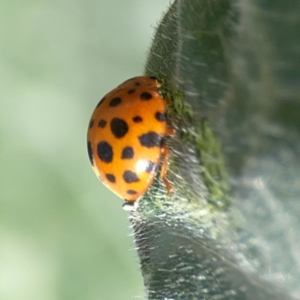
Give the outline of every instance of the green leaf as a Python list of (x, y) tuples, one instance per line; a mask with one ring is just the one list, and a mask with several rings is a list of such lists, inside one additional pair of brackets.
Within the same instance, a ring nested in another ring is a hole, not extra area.
[(158, 179), (130, 216), (132, 222), (146, 288), (149, 299), (286, 299), (300, 295), (299, 278), (300, 245), (298, 241), (300, 206), (299, 202), (300, 188), (300, 106), (299, 102), (300, 88), (300, 38), (300, 4), (294, 1), (254, 1), (179, 0), (174, 2), (158, 27), (148, 58), (145, 74), (156, 76), (163, 82), (163, 96), (171, 102), (168, 111), (170, 126), (176, 129), (176, 136), (166, 140), (172, 154), (167, 176), (173, 184), (174, 192), (172, 196), (168, 196), (162, 183)]

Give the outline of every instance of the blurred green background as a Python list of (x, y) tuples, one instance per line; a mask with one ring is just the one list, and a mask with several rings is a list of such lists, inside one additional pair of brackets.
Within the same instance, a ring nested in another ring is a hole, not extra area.
[(100, 183), (91, 169), (86, 151), (86, 131), (90, 116), (96, 104), (103, 95), (122, 81), (142, 73), (155, 27), (169, 4), (170, 0), (154, 0), (150, 1), (136, 0), (79, 0), (25, 1), (1, 0), (0, 5), (0, 166), (1, 173), (0, 190), (0, 300), (113, 299), (144, 299), (143, 283), (126, 212), (121, 209), (122, 202)]

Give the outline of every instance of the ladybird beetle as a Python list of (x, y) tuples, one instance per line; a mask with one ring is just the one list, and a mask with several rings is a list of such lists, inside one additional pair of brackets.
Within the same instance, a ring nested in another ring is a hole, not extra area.
[(158, 171), (158, 165), (163, 157), (160, 175), (170, 195), (172, 188), (166, 177), (167, 165), (169, 155), (169, 151), (167, 147), (164, 143), (164, 136), (174, 134), (173, 129), (167, 127), (166, 120), (166, 111), (167, 103), (161, 95), (159, 89), (161, 85), (155, 77), (140, 76), (127, 80), (103, 97), (95, 108), (89, 123), (87, 138), (88, 153), (92, 167), (97, 176), (109, 189), (129, 203), (133, 203), (141, 197), (151, 185)]

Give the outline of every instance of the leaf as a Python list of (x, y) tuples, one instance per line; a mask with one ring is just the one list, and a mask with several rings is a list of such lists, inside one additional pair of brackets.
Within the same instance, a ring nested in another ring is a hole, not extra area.
[(300, 102), (300, 57), (299, 20), (300, 4), (294, 1), (255, 1), (178, 0), (174, 2), (158, 27), (146, 65), (146, 74), (157, 76), (163, 83), (163, 96), (171, 101), (168, 114), (171, 125), (176, 129), (176, 136), (166, 141), (172, 153), (168, 175), (175, 189), (173, 196), (167, 196), (164, 188), (159, 179), (131, 214), (132, 222), (146, 288), (149, 299), (285, 299), (300, 298), (299, 278), (300, 246), (298, 235), (300, 224), (300, 175)]

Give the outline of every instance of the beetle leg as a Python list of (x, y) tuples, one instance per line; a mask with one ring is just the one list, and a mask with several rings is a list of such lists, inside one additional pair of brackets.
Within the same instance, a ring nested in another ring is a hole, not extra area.
[(166, 130), (166, 134), (170, 136), (174, 136), (176, 132), (173, 128), (171, 128), (167, 127)]
[(173, 187), (172, 186), (166, 178), (166, 174), (168, 167), (168, 161), (170, 154), (170, 152), (168, 148), (165, 144), (163, 144), (162, 149), (163, 160), (160, 173), (160, 177), (163, 181), (166, 187), (168, 194), (171, 195), (173, 191)]

